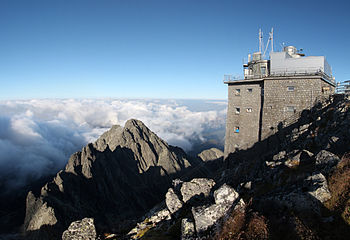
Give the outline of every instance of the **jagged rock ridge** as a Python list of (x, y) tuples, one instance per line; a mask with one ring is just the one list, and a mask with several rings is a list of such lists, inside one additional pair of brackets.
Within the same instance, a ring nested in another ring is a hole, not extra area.
[(28, 195), (25, 222), (25, 228), (29, 237), (36, 238), (59, 239), (62, 232), (72, 221), (88, 217), (94, 217), (96, 222), (111, 227), (116, 220), (140, 214), (147, 210), (160, 201), (162, 196), (170, 185), (173, 178), (178, 177), (178, 173), (191, 165), (184, 152), (179, 148), (170, 146), (151, 131), (139, 120), (128, 120), (124, 127), (114, 126), (100, 137), (95, 143), (90, 143), (80, 151), (71, 156), (64, 170), (58, 172), (53, 181), (48, 183), (42, 188), (39, 196), (35, 196), (31, 191)]

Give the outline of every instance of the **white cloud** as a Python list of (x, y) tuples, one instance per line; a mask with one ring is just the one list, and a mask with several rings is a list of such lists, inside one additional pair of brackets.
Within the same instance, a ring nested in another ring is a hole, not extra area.
[[(189, 100), (128, 100), (118, 99), (104, 100), (84, 99), (80, 100), (72, 99), (55, 100), (45, 99), (40, 100), (5, 101), (0, 103), (0, 183), (6, 181), (5, 185), (14, 187), (20, 186), (32, 178), (36, 178), (54, 173), (63, 167), (72, 153), (79, 150), (89, 142), (95, 141), (101, 134), (115, 124), (123, 125), (128, 119), (133, 118), (141, 120), (153, 131), (170, 144), (179, 146), (187, 150), (191, 150), (193, 139), (204, 141), (208, 140), (203, 133), (211, 130), (222, 129), (225, 123), (226, 107), (225, 101), (214, 102), (206, 108), (207, 101), (196, 100), (195, 104)], [(192, 108), (196, 105), (201, 106), (200, 111)]]

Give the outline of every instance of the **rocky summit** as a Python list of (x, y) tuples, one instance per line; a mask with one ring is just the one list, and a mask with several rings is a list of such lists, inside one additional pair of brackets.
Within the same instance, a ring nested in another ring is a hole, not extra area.
[[(289, 122), (281, 122), (279, 129), (268, 138), (257, 143), (249, 149), (232, 152), (223, 161), (223, 153), (216, 149), (205, 150), (192, 160), (180, 149), (170, 146), (155, 135), (140, 122), (135, 120), (128, 121), (124, 127), (114, 126), (94, 143), (87, 146), (71, 157), (64, 171), (59, 172), (54, 180), (43, 187), (40, 194), (29, 193), (27, 199), (27, 211), (25, 225), (28, 236), (37, 239), (61, 239), (62, 233), (64, 239), (141, 239), (145, 240), (164, 239), (172, 240), (215, 239), (350, 239), (350, 99), (343, 95), (336, 95), (318, 102), (313, 108), (304, 111)], [(131, 216), (139, 216), (126, 227), (125, 221), (132, 219)]]
[(179, 148), (170, 146), (151, 131), (139, 120), (128, 120), (124, 127), (114, 126), (106, 132), (94, 143), (90, 143), (80, 151), (71, 156), (64, 170), (58, 172), (54, 180), (44, 186), (38, 195), (29, 191), (26, 202), (26, 213), (24, 226), (28, 238), (35, 239), (61, 239), (62, 232), (69, 226), (72, 221), (78, 220), (88, 217), (94, 217), (96, 225), (106, 228), (114, 229), (119, 221), (139, 215), (152, 207), (161, 200), (174, 178), (179, 177), (179, 173), (192, 166), (184, 151)]

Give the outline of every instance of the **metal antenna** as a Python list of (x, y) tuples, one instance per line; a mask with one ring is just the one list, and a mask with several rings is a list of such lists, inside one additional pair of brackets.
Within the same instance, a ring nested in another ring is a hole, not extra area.
[(261, 28), (259, 30), (259, 52), (263, 51), (262, 50), (262, 37), (263, 39)]
[(273, 36), (273, 28), (272, 26), (270, 34), (271, 44), (271, 52), (274, 52)]
[(269, 38), (267, 43), (263, 54), (263, 58), (264, 58), (268, 48), (270, 42), (271, 44), (271, 52), (273, 52), (273, 28), (272, 28), (270, 33), (269, 34)]
[(270, 42), (270, 39), (268, 39), (268, 41), (266, 45), (265, 49), (262, 55), (263, 59), (264, 58), (268, 47)]

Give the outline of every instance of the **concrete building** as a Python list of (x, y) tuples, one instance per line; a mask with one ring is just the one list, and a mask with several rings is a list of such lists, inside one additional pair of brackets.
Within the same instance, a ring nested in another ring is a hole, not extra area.
[(237, 79), (230, 75), (224, 75), (224, 83), (228, 85), (228, 108), (226, 125), (225, 148), (225, 156), (239, 149), (247, 149), (257, 142), (265, 139), (278, 131), (279, 127), (288, 120), (305, 109), (310, 109), (318, 98), (324, 96), (328, 96), (334, 92), (335, 88), (335, 81), (332, 75), (331, 67), (327, 62), (324, 56), (306, 56), (298, 51), (294, 46), (287, 46), (280, 52), (274, 52), (272, 47), (270, 54), (270, 59), (265, 60), (261, 52), (257, 52), (252, 55), (248, 54), (248, 62), (243, 65), (244, 73), (244, 77)]

